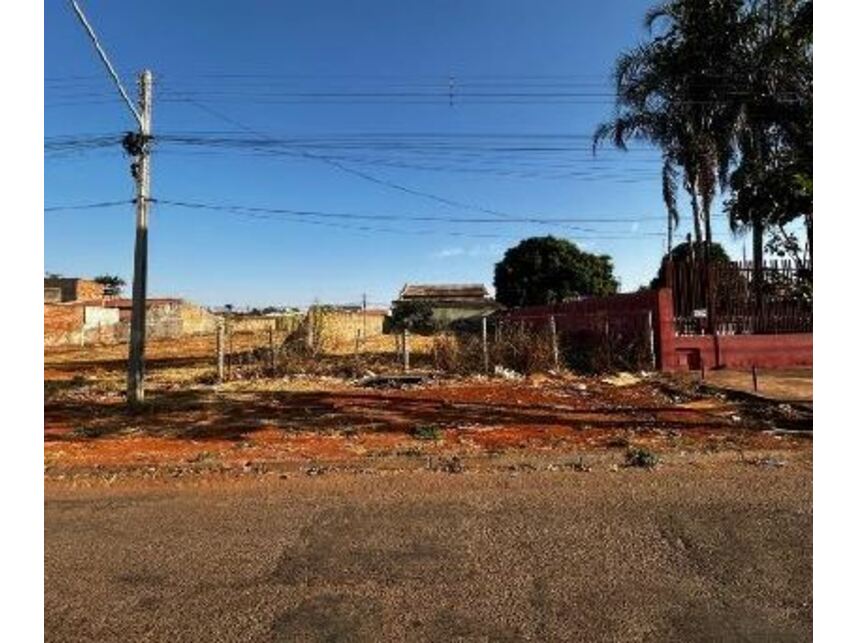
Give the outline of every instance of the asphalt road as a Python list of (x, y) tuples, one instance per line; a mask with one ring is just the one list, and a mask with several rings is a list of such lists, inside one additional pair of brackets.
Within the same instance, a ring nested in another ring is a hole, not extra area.
[(45, 639), (56, 641), (811, 641), (812, 543), (811, 464), (794, 462), (781, 468), (735, 464), (611, 472), (449, 473), (428, 472), (275, 477), (249, 482), (72, 489), (50, 484), (45, 499)]

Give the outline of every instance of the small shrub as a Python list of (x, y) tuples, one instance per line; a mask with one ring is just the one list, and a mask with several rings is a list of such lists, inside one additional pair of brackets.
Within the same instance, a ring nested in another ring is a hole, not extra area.
[(424, 440), (436, 440), (440, 439), (440, 431), (438, 427), (433, 425), (418, 425), (412, 429), (411, 434), (415, 439)]
[(652, 468), (659, 463), (659, 458), (655, 453), (643, 448), (630, 447), (626, 453), (625, 458), (626, 466), (633, 467)]

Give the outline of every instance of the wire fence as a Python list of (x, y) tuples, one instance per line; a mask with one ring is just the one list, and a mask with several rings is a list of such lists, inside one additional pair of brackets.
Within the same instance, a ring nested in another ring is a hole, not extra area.
[(497, 315), (467, 321), (446, 329), (423, 332), (407, 330), (365, 336), (356, 328), (348, 339), (340, 331), (335, 342), (320, 323), (307, 322), (288, 329), (236, 330), (226, 322), (218, 334), (215, 358), (221, 381), (266, 377), (279, 377), (299, 374), (346, 377), (400, 373), (434, 373), (456, 375), (522, 375), (566, 369), (582, 372), (608, 372), (624, 370), (650, 370), (655, 368), (655, 340), (651, 315), (644, 312), (631, 312), (622, 315), (599, 314), (544, 316), (512, 319)]

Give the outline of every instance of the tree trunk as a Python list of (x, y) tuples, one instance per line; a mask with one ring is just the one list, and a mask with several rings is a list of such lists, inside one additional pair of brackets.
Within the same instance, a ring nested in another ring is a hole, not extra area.
[(762, 310), (764, 278), (763, 255), (763, 246), (764, 230), (763, 219), (760, 213), (754, 213), (752, 220), (753, 264), (753, 281), (755, 330), (759, 333)]
[(812, 213), (810, 210), (805, 216), (805, 223), (809, 253), (809, 264), (811, 268), (813, 264), (813, 224)]
[(702, 240), (702, 233), (700, 209), (698, 200), (698, 196), (694, 188), (690, 193), (692, 210), (694, 222), (694, 231), (696, 244), (701, 244)]

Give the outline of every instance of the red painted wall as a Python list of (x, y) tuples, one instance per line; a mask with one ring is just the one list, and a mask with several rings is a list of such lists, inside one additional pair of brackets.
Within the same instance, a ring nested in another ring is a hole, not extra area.
[(812, 366), (812, 334), (807, 334), (753, 335), (690, 336), (674, 337), (674, 359), (669, 361), (662, 370), (695, 370), (699, 368), (697, 360), (701, 359), (707, 369), (717, 366), (729, 368), (748, 368), (754, 366), (768, 368), (799, 366)]
[(753, 366), (769, 368), (812, 365), (812, 334), (752, 335), (686, 336), (677, 336), (674, 328), (672, 290), (666, 288), (657, 290), (590, 298), (561, 304), (529, 307), (511, 310), (504, 313), (504, 318), (513, 321), (527, 321), (535, 323), (547, 323), (551, 315), (555, 316), (558, 330), (574, 327), (574, 316), (608, 313), (614, 319), (651, 312), (655, 334), (655, 349), (658, 368), (663, 371), (696, 370), (703, 364), (707, 368), (725, 367), (732, 368), (748, 368)]

